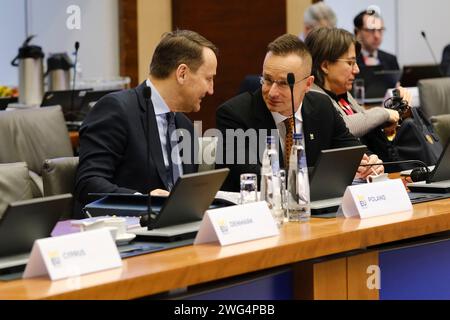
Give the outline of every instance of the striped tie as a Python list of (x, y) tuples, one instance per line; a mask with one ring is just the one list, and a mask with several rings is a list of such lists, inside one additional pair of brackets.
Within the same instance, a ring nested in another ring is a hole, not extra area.
[(285, 143), (284, 154), (285, 152), (284, 163), (284, 167), (286, 171), (289, 169), (289, 159), (291, 150), (293, 143), (293, 137), (294, 119), (295, 118), (292, 117), (288, 118), (283, 121), (285, 125), (286, 129)]

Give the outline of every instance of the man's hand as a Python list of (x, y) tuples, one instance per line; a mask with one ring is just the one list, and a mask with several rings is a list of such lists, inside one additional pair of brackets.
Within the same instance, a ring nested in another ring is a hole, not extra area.
[(399, 120), (399, 114), (396, 110), (386, 109), (388, 108), (384, 109), (389, 113), (389, 122), (392, 123), (397, 123)]
[(396, 88), (398, 89), (400, 93), (400, 97), (402, 97), (402, 101), (403, 100), (407, 101), (408, 105), (411, 105), (412, 101), (412, 95), (410, 91), (403, 87), (399, 86)]
[(153, 196), (167, 196), (165, 197), (169, 196), (170, 192), (166, 190), (160, 189), (155, 189), (151, 191), (150, 190), (150, 195)]
[[(364, 155), (359, 166), (356, 174), (356, 178), (364, 179), (365, 180), (369, 175), (374, 174), (378, 175), (384, 173), (384, 167), (382, 164), (382, 160), (377, 157), (379, 156), (372, 154), (374, 155), (367, 156), (369, 155), (365, 154)], [(362, 166), (369, 164), (374, 164), (371, 166)]]

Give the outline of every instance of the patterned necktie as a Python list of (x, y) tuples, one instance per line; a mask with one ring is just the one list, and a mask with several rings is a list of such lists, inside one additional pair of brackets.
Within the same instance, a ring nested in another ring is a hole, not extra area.
[(283, 121), (285, 125), (286, 130), (285, 143), (284, 154), (285, 152), (284, 163), (284, 167), (287, 172), (289, 168), (289, 162), (290, 154), (293, 143), (293, 135), (294, 123), (294, 119), (295, 118), (291, 117), (289, 118), (288, 118)]
[[(171, 138), (176, 129), (175, 122), (175, 117), (173, 112), (168, 112), (166, 116), (168, 128), (167, 127), (166, 146), (167, 151), (169, 166), (169, 171), (170, 171), (168, 179), (168, 187), (169, 191), (170, 191), (180, 175), (179, 168), (177, 164), (172, 162), (172, 151), (176, 146), (178, 141), (175, 139), (172, 140)], [(178, 158), (173, 159), (178, 161)]]

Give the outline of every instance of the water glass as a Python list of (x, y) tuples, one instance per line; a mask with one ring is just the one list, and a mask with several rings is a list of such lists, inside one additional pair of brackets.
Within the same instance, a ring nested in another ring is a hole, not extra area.
[(257, 194), (257, 175), (252, 173), (245, 173), (240, 175), (240, 200), (239, 204), (243, 204), (250, 203), (258, 201)]
[(359, 105), (364, 106), (365, 100), (365, 94), (364, 79), (355, 79), (353, 85), (353, 96)]

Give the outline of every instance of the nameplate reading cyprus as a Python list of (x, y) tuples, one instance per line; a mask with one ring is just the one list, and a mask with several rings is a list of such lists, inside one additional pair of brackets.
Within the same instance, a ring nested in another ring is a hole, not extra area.
[(109, 230), (101, 229), (55, 237), (36, 240), (33, 246), (30, 258), (24, 273), (23, 278), (30, 278), (48, 274), (51, 280), (57, 280), (70, 277), (74, 277), (93, 272), (120, 267), (123, 265), (115, 243)]
[(412, 205), (404, 186), (400, 179), (393, 179), (379, 182), (350, 186), (345, 191), (342, 204), (340, 210), (344, 215), (346, 217), (355, 217), (365, 218), (379, 216), (399, 212), (408, 211), (412, 210)]
[(278, 235), (279, 231), (268, 207), (265, 201), (211, 210), (205, 212), (199, 231), (193, 244), (198, 244), (218, 241), (222, 246), (256, 239)]

